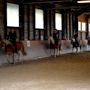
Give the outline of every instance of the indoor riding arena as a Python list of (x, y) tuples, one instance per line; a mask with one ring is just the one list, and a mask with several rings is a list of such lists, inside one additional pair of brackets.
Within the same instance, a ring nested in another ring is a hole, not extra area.
[(90, 90), (90, 0), (0, 0), (0, 90)]

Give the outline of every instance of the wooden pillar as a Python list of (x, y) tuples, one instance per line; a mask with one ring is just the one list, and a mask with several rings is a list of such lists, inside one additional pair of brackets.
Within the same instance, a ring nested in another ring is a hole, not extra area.
[(47, 10), (47, 39), (51, 34), (51, 30), (50, 27), (51, 29), (50, 24), (51, 19), (50, 16), (50, 11), (52, 10)]
[[(73, 36), (76, 32), (78, 32), (78, 16), (74, 13), (73, 12), (72, 21), (72, 26), (73, 34), (72, 32)], [(79, 33), (77, 33), (77, 34), (78, 34)]]
[(27, 33), (28, 37), (27, 35), (28, 40), (30, 40), (30, 11), (29, 13), (30, 9), (29, 5), (27, 5)]
[(50, 30), (51, 28), (50, 32), (51, 30), (51, 35), (53, 35), (53, 32), (55, 28), (55, 23), (54, 22), (55, 18), (54, 20), (55, 16), (55, 11), (53, 10), (52, 9), (50, 15), (51, 13), (50, 17), (51, 15), (50, 19), (51, 18), (50, 24), (51, 22), (51, 24), (50, 28), (51, 26)]
[(51, 24), (51, 10), (49, 10), (49, 33), (50, 31), (49, 35), (52, 35)]
[(44, 32), (44, 40), (46, 40), (48, 36), (47, 35), (47, 10), (45, 8), (44, 13), (44, 29), (45, 27)]
[(35, 40), (36, 39), (35, 34), (36, 36), (35, 24), (35, 7), (34, 5), (32, 11), (33, 9), (33, 39)]
[(67, 38), (69, 41), (70, 32), (69, 34), (70, 30), (70, 18), (69, 17), (70, 15), (68, 11), (67, 16)]
[(4, 14), (4, 37), (6, 40), (7, 36), (7, 0), (4, 0), (3, 4), (4, 10), (3, 14), (4, 12), (3, 16)]
[(88, 39), (89, 35), (88, 24), (88, 17), (84, 18), (86, 19), (86, 39)]
[(70, 23), (70, 38), (74, 37), (73, 36), (73, 27), (72, 18), (73, 16), (71, 12), (69, 17)]
[(64, 11), (63, 10), (62, 17), (62, 39), (65, 39), (67, 36), (67, 13)]
[(20, 22), (19, 20), (20, 24), (19, 35), (19, 39), (22, 40), (24, 39), (24, 8), (22, 4), (20, 4), (19, 7), (20, 18)]
[(30, 14), (29, 18), (30, 18), (29, 24), (30, 22), (29, 26), (30, 24), (30, 33), (29, 31), (30, 35), (30, 40), (33, 40), (34, 38), (34, 25), (33, 21), (34, 23), (34, 18), (33, 14), (34, 12), (34, 8), (32, 4), (29, 6), (29, 11), (30, 9), (29, 13), (30, 11), (29, 15)]

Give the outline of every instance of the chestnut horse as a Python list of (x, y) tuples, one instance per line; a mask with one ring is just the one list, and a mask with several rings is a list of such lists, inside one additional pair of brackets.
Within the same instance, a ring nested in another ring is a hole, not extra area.
[[(22, 53), (23, 56), (26, 55), (25, 48), (24, 48), (24, 44), (21, 41), (16, 41), (16, 45), (15, 46), (10, 42), (8, 40), (1, 41), (0, 46), (5, 48), (5, 52), (7, 56), (7, 61), (8, 61), (8, 63), (12, 63), (15, 64), (15, 53), (18, 55), (18, 61), (20, 56), (20, 52)], [(13, 62), (10, 62), (9, 57), (11, 56), (12, 57)], [(19, 52), (19, 51), (21, 51)]]

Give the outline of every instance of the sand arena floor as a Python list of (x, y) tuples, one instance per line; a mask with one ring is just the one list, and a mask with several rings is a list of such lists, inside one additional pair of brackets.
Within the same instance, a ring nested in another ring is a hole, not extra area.
[(51, 57), (42, 59), (35, 61), (24, 62), (24, 64), (19, 64), (21, 63), (14, 65), (5, 65), (1, 67), (0, 68), (0, 90), (90, 90), (90, 52), (82, 52), (84, 53), (72, 54), (67, 54), (56, 57), (57, 58)]

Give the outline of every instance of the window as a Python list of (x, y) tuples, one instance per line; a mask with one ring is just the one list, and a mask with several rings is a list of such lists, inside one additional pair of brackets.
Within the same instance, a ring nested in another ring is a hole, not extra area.
[(84, 22), (80, 22), (79, 20), (78, 25), (78, 31), (86, 31), (86, 23)]
[(55, 13), (55, 29), (58, 30), (62, 30), (62, 15), (58, 13)]
[(86, 31), (86, 23), (84, 22), (82, 22), (82, 31)]
[(81, 22), (79, 20), (78, 25), (78, 31), (81, 31)]
[(44, 29), (44, 14), (43, 10), (39, 9), (35, 9), (35, 28), (38, 29)]
[(90, 33), (90, 24), (89, 22), (88, 29)]
[(19, 5), (15, 4), (7, 3), (7, 26), (12, 27), (19, 27)]

